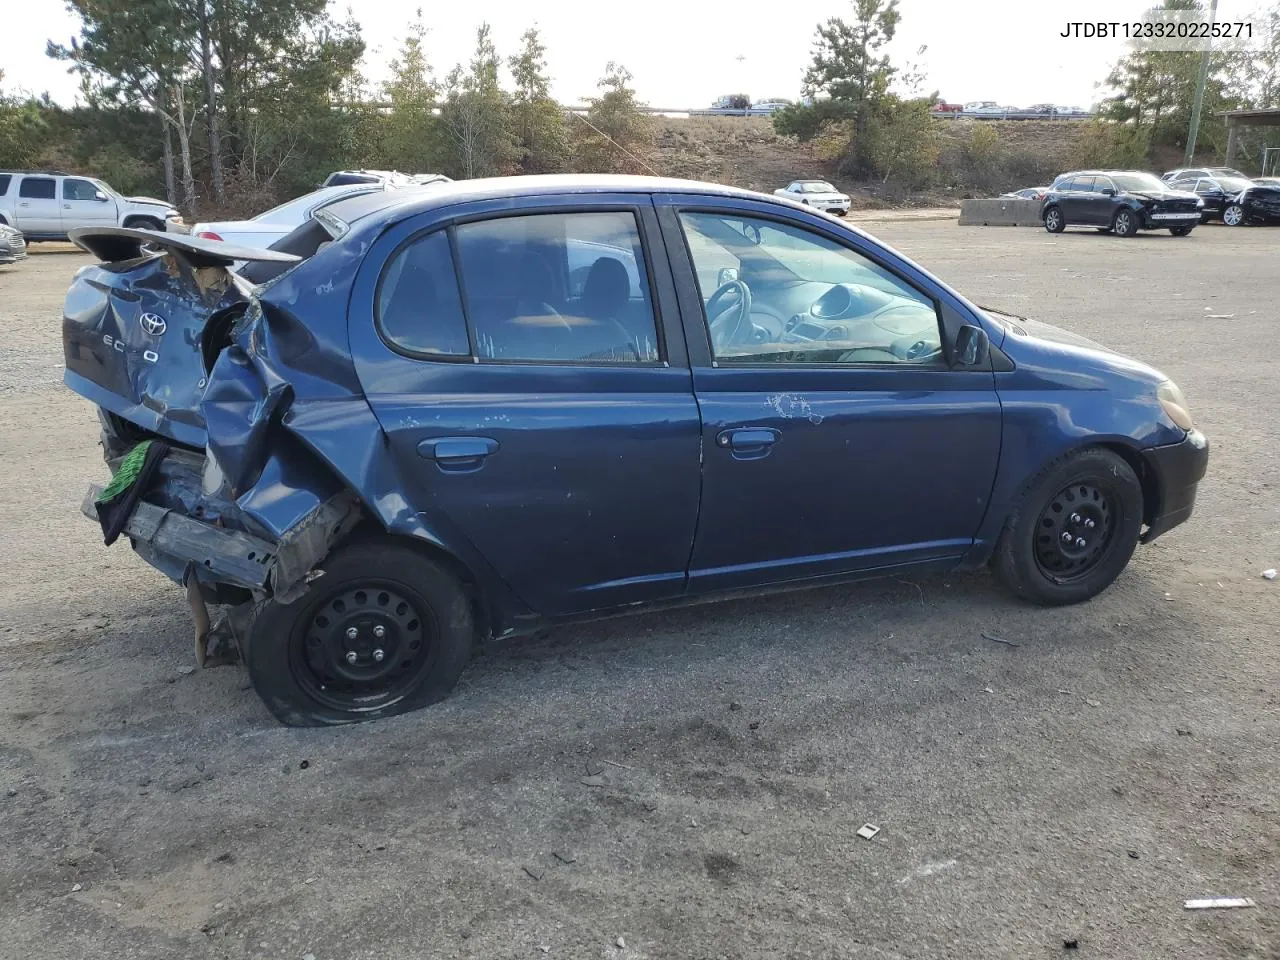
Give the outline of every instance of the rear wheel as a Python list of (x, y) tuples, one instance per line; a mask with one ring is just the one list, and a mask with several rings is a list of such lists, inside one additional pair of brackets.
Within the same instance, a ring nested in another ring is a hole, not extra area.
[(406, 712), (441, 700), (452, 690), (471, 652), (474, 629), (472, 609), (465, 591), (450, 572), (417, 551), (386, 537), (340, 547), (322, 565), (323, 572), (298, 600), (285, 605), (270, 601), (259, 608), (248, 639), (247, 663), (253, 685), (274, 716), (290, 726), (314, 726), (354, 722)]
[(1137, 215), (1132, 211), (1126, 208), (1122, 208), (1116, 212), (1112, 222), (1112, 228), (1117, 235), (1124, 237), (1132, 237), (1137, 233), (1140, 225)]
[(1045, 229), (1050, 233), (1061, 233), (1064, 229), (1066, 224), (1061, 209), (1056, 206), (1052, 206), (1045, 211), (1044, 218)]
[(1013, 515), (1008, 519), (993, 560), (994, 569), (1004, 585), (1020, 598), (1046, 605), (1061, 605), (1090, 599), (1111, 584), (1129, 562), (1137, 543), (1142, 523), (1143, 500), (1140, 481), (1125, 459), (1110, 451), (1094, 447), (1062, 458), (1047, 468), (1030, 483)]
[(1183, 237), (1188, 235), (1192, 232), (1193, 228), (1192, 226), (1180, 226), (1178, 227), (1170, 227), (1170, 233), (1176, 237)]
[(1225, 207), (1223, 211), (1223, 221), (1226, 226), (1239, 226), (1243, 225), (1245, 220), (1243, 207), (1240, 204), (1234, 203)]

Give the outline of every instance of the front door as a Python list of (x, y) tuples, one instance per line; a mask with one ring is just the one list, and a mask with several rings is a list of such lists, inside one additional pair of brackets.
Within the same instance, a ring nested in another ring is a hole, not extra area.
[(1085, 222), (1099, 226), (1109, 225), (1118, 205), (1114, 198), (1116, 193), (1116, 187), (1109, 177), (1096, 175), (1093, 179), (1092, 187), (1089, 193), (1085, 195)]
[(62, 231), (60, 210), (56, 192), (57, 182), (53, 176), (23, 176), (19, 185), (15, 211), (15, 226), (25, 233), (34, 236), (59, 235)]
[(1064, 192), (1059, 201), (1065, 220), (1068, 224), (1082, 224), (1091, 223), (1089, 208), (1089, 199), (1093, 189), (1094, 178), (1090, 176), (1077, 176), (1067, 183), (1064, 188)]
[(62, 182), (61, 220), (63, 232), (79, 227), (117, 226), (115, 204), (106, 193), (89, 180), (81, 178), (65, 177)]
[(950, 342), (964, 322), (960, 304), (908, 264), (864, 238), (818, 226), (816, 217), (788, 219), (749, 201), (721, 201), (713, 206), (693, 206), (672, 197), (663, 221), (682, 298), (696, 394), (703, 418), (704, 475), (698, 529), (690, 569), (690, 590), (729, 588), (959, 558), (971, 547), (988, 503), (1000, 452), (1001, 414), (991, 370), (958, 368), (950, 362)]
[(360, 271), (351, 307), (352, 350), (363, 387), (395, 454), (407, 500), (429, 529), (466, 540), (531, 609), (548, 617), (678, 596), (683, 590), (698, 511), (700, 426), (671, 279), (661, 259), (650, 256), (658, 226), (649, 197), (593, 195), (528, 200), (516, 211), (508, 201), (486, 203), (426, 214), (397, 225), (376, 240)]

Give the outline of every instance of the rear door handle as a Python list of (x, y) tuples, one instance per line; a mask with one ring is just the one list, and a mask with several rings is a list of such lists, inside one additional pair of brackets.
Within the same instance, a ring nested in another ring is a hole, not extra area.
[(777, 430), (761, 427), (743, 427), (723, 430), (717, 436), (717, 445), (728, 448), (735, 459), (746, 460), (763, 458), (769, 454), (772, 446), (781, 436)]
[(498, 441), (485, 437), (445, 437), (424, 439), (417, 446), (418, 453), (423, 457), (434, 461), (441, 470), (448, 472), (470, 472), (478, 469), (483, 465), (484, 459), (496, 452), (499, 446)]

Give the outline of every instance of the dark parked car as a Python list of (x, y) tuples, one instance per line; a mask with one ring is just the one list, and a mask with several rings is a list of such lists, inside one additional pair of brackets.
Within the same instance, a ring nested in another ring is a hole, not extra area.
[(1122, 236), (1132, 236), (1140, 230), (1169, 229), (1174, 236), (1187, 236), (1200, 221), (1203, 202), (1193, 193), (1172, 189), (1150, 174), (1136, 171), (1079, 171), (1061, 175), (1055, 180), (1041, 207), (1041, 218), (1048, 232), (1057, 233), (1069, 226), (1092, 226), (1104, 233), (1113, 232)]
[(1178, 181), (1172, 184), (1175, 188), (1193, 190), (1204, 202), (1204, 220), (1219, 219), (1229, 226), (1280, 222), (1280, 184), (1272, 185), (1247, 179), (1220, 177)]
[(1015, 595), (1047, 605), (1080, 602), (1105, 589), (1136, 549), (1189, 517), (1209, 452), (1177, 387), (1156, 370), (1054, 327), (985, 311), (869, 235), (794, 204), (734, 188), (655, 178), (565, 176), (470, 180), (421, 191), (385, 191), (335, 203), (265, 252), (197, 238), (116, 228), (78, 231), (76, 241), (108, 263), (82, 268), (68, 293), (63, 326), (67, 385), (99, 407), (112, 487), (92, 489), (84, 511), (187, 590), (201, 663), (242, 659), (269, 708), (286, 724), (340, 723), (413, 709), (446, 696), (478, 641), (529, 633), (543, 624), (725, 595), (916, 571), (991, 567)]

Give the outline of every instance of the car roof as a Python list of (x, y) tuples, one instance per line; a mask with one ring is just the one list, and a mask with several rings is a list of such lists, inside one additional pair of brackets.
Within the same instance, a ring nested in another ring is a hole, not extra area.
[(396, 212), (406, 216), (467, 202), (567, 194), (608, 194), (691, 193), (760, 200), (766, 195), (723, 185), (682, 179), (651, 176), (562, 174), (483, 178), (401, 187), (397, 190), (359, 196), (330, 205), (327, 210), (343, 221), (352, 223), (379, 212), (395, 208)]

